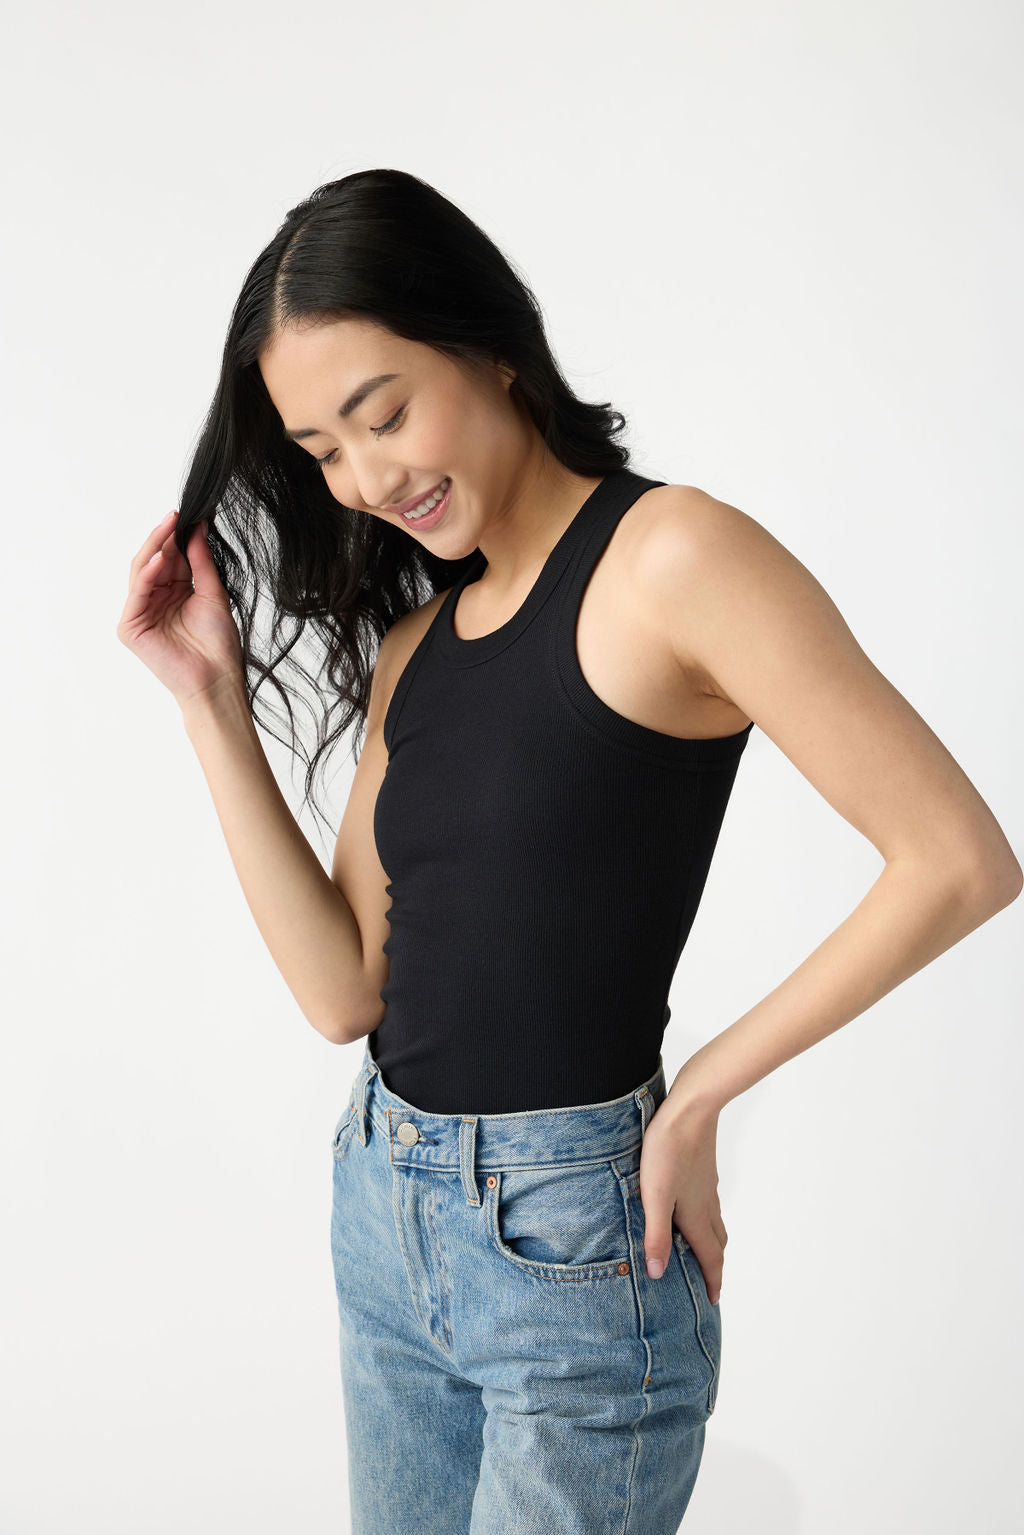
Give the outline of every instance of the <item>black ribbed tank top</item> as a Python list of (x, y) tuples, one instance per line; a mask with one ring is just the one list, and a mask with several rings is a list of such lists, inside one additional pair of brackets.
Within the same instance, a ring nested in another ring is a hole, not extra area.
[(619, 520), (644, 491), (664, 483), (625, 469), (609, 473), (587, 499), (552, 550), (525, 601), (509, 620), (484, 637), (461, 639), (452, 618), (460, 593), (487, 565), (479, 549), (451, 588), (398, 679), (382, 725), (389, 759), (373, 813), (376, 846), (389, 882), (389, 979), (380, 992), (386, 1015), (367, 1043), (387, 1087), (425, 1112), (490, 1114), (587, 1104), (622, 1096), (655, 1073), (670, 1011), (667, 994), (701, 897), (731, 789), (752, 725), (730, 736), (702, 739), (673, 737), (622, 717), (599, 698), (583, 676), (576, 652), (576, 618), (586, 583)]

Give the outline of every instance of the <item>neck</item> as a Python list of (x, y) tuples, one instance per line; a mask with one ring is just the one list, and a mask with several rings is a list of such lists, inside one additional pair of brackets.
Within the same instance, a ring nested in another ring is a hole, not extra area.
[(534, 449), (501, 508), (483, 530), (478, 544), (488, 568), (477, 584), (486, 585), (497, 599), (534, 580), (553, 548), (603, 476), (589, 477), (572, 473), (552, 455), (538, 434), (540, 450)]

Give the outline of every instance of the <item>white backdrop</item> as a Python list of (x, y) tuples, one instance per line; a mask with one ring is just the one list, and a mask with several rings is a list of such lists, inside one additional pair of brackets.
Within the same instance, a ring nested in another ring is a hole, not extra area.
[[(8, 7), (3, 88), (3, 602), (6, 714), (0, 1314), (0, 1535), (324, 1534), (349, 1528), (330, 1237), (331, 1134), (364, 1046), (332, 1047), (303, 1018), (254, 928), (176, 703), (115, 637), (133, 554), (178, 493), (215, 382), (228, 315), (245, 272), (288, 208), (323, 181), (374, 165), (412, 170), (459, 204), (514, 258), (542, 300), (554, 349), (577, 392), (626, 412), (638, 471), (704, 488), (760, 520), (820, 578), (869, 654), (944, 741), (992, 807), (1020, 858), (1022, 186), (1022, 12), (1003, 0), (586, 4), (179, 4)], [(727, 1105), (719, 1122), (719, 1191), (727, 1229), (721, 1391), (685, 1527), (693, 1535), (940, 1535), (1020, 1529), (1021, 1227), (1017, 1118), (1023, 1095), (1019, 902), (849, 1024)], [(780, 982), (859, 902), (882, 863), (757, 728), (741, 767), (702, 906), (677, 974), (664, 1056), (667, 1074)], [(330, 803), (338, 823), (353, 764), (339, 751)], [(267, 744), (294, 809), (301, 784), (280, 747)]]

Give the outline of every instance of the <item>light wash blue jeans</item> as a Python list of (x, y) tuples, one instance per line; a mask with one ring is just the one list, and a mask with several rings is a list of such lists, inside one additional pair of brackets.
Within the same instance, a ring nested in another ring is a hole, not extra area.
[(663, 1068), (628, 1096), (592, 1105), (496, 1115), (436, 1115), (419, 1110), (387, 1089), (368, 1047), (333, 1138), (332, 1254), (340, 1318), (340, 1353), (353, 1535), (400, 1530), (430, 1535), (669, 1535), (677, 1530), (692, 1493), (717, 1392), (721, 1350), (720, 1305), (711, 1306), (700, 1266), (680, 1231), (674, 1233), (673, 1258), (661, 1280), (646, 1276), (639, 1177), (642, 1136), (666, 1089)]

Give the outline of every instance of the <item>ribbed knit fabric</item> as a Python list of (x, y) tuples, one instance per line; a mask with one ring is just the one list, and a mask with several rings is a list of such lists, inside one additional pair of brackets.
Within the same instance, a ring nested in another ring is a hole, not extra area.
[(389, 877), (389, 978), (381, 993), (386, 1015), (367, 1043), (388, 1088), (425, 1112), (492, 1114), (595, 1103), (627, 1094), (657, 1070), (674, 971), (697, 910), (741, 755), (753, 725), (726, 737), (679, 739), (624, 718), (597, 697), (582, 674), (576, 651), (576, 619), (586, 582), (620, 518), (644, 491), (664, 483), (623, 469), (605, 476), (561, 536), (520, 609), (496, 630), (472, 640), (457, 637), (452, 617), (460, 592), (487, 567), (480, 550), (452, 587), (400, 676), (382, 727), (390, 758), (375, 807), (374, 828), (379, 857)]

